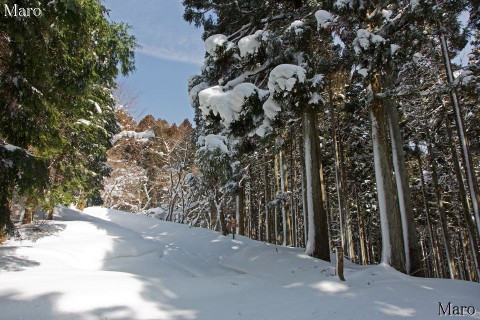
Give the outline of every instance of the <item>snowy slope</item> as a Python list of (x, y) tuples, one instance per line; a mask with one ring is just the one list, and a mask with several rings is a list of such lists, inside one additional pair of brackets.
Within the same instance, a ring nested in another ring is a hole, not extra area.
[(67, 209), (62, 209), (55, 222), (41, 226), (43, 237), (35, 241), (12, 241), (0, 247), (0, 319), (89, 319), (207, 319), (286, 319), (439, 319), (439, 303), (475, 307), (476, 314), (467, 318), (480, 319), (480, 284), (459, 281), (411, 278), (382, 265), (378, 266), (362, 267), (346, 263), (345, 282), (340, 282), (334, 274), (334, 265), (308, 257), (301, 250), (265, 244), (240, 237), (236, 241), (208, 230), (160, 221), (152, 218), (99, 208), (87, 208), (83, 214)]

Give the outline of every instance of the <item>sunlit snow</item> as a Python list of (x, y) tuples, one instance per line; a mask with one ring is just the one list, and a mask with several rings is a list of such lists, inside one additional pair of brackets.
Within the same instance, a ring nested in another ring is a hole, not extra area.
[(62, 208), (56, 216), (56, 220), (22, 227), (25, 240), (12, 240), (0, 246), (0, 305), (1, 319), (30, 319), (43, 320), (58, 319), (81, 320), (146, 319), (187, 320), (264, 319), (286, 320), (335, 319), (439, 319), (439, 303), (474, 306), (477, 315), (464, 317), (477, 320), (480, 315), (480, 284), (454, 280), (413, 278), (400, 273), (385, 265), (363, 267), (346, 262), (344, 283), (336, 277), (335, 263), (329, 263), (306, 256), (301, 248), (291, 248), (258, 242), (238, 235), (235, 240), (210, 230), (162, 221), (149, 217), (100, 208), (87, 208), (84, 213)]

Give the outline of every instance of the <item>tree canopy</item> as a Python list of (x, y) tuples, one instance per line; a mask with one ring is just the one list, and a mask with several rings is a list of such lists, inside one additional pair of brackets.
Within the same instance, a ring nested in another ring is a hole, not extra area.
[[(14, 193), (22, 194), (35, 187), (35, 192), (29, 194), (34, 198), (27, 202), (41, 204), (46, 208), (61, 203), (70, 203), (79, 198), (98, 201), (101, 178), (109, 172), (106, 166), (106, 151), (110, 144), (111, 135), (117, 130), (111, 91), (115, 86), (115, 80), (119, 71), (125, 75), (134, 70), (134, 60), (135, 38), (128, 34), (128, 25), (111, 22), (108, 18), (108, 11), (99, 0), (37, 1), (29, 0), (19, 1), (7, 0), (2, 2), (2, 10), (6, 6), (32, 7), (41, 9), (41, 15), (26, 17), (2, 17), (0, 21), (0, 146), (2, 158), (0, 179), (3, 187), (1, 192), (0, 234), (11, 233), (11, 227), (9, 203)], [(43, 174), (22, 173), (25, 167), (34, 167)], [(12, 150), (21, 150), (12, 161)], [(32, 161), (42, 165), (31, 166), (23, 163)], [(34, 183), (23, 184), (27, 180)]]

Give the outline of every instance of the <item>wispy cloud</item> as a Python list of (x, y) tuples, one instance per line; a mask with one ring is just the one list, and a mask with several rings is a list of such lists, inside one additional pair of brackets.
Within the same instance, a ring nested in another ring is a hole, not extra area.
[(108, 0), (106, 3), (107, 7), (111, 9), (110, 15), (113, 20), (126, 22), (132, 26), (132, 31), (141, 47), (138, 52), (157, 58), (172, 61), (201, 65), (204, 57), (204, 49), (201, 37), (202, 31), (191, 26), (182, 19), (183, 8), (179, 0), (144, 0), (140, 1), (136, 0)]
[(160, 46), (149, 46), (145, 45), (137, 51), (156, 58), (172, 61), (195, 64), (196, 65), (202, 65), (203, 60), (200, 55), (196, 54), (192, 54), (184, 50), (178, 51), (171, 48), (164, 47)]

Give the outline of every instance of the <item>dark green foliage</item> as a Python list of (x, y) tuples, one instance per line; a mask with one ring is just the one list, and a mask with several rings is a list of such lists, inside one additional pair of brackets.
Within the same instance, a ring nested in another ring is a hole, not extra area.
[[(40, 159), (44, 165), (35, 176), (49, 176), (49, 185), (32, 195), (49, 208), (58, 203), (70, 203), (82, 197), (98, 198), (98, 191), (101, 186), (101, 178), (109, 173), (105, 163), (111, 135), (117, 130), (111, 92), (115, 85), (115, 79), (119, 71), (126, 75), (134, 69), (134, 59), (135, 39), (127, 33), (128, 26), (109, 22), (105, 17), (106, 9), (98, 0), (42, 1), (25, 0), (21, 1), (6, 0), (1, 2), (11, 7), (16, 4), (20, 7), (33, 7), (42, 9), (42, 15), (27, 17), (3, 17), (0, 21), (0, 140), (18, 147), (28, 156), (23, 159)], [(5, 183), (12, 186), (11, 191), (22, 193), (30, 188), (33, 172), (27, 171), (16, 179), (5, 176)], [(16, 164), (9, 169), (15, 176), (24, 169)], [(2, 206), (12, 197), (12, 193), (2, 195)], [(3, 153), (0, 159), (6, 159)]]

